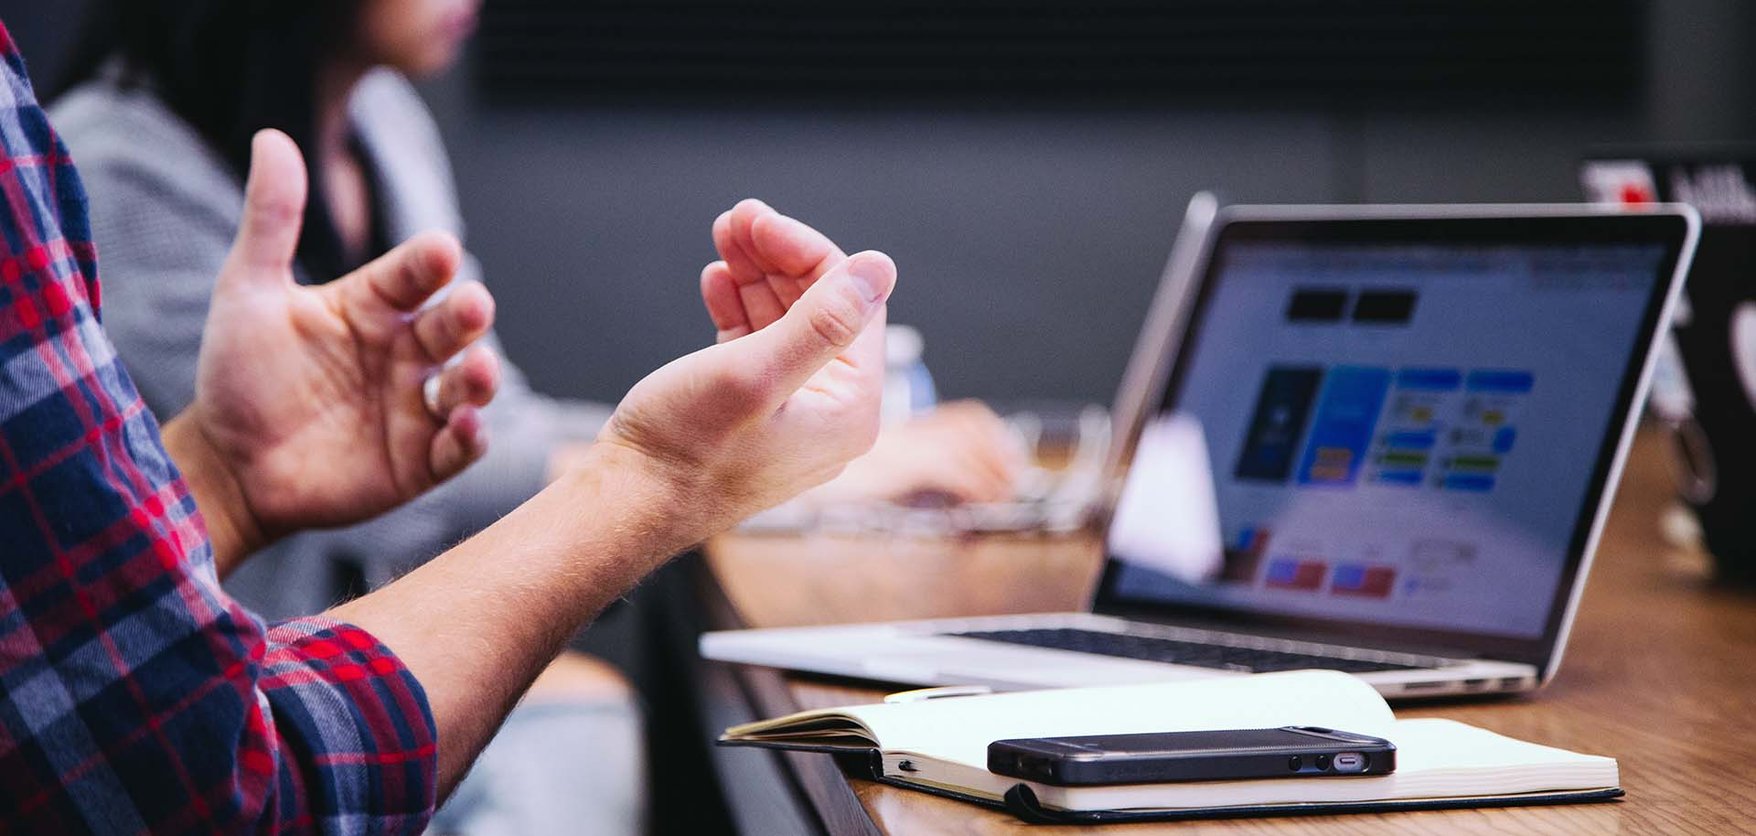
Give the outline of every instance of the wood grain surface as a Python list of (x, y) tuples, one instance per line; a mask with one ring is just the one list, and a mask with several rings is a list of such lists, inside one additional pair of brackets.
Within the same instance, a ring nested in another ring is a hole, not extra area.
[[(1667, 468), (1657, 436), (1642, 433), (1616, 501), (1559, 676), (1546, 690), (1520, 697), (1397, 706), (1399, 717), (1449, 717), (1531, 741), (1618, 758), (1627, 799), (1603, 804), (1368, 815), (1265, 818), (1101, 828), (1133, 832), (1355, 834), (1360, 833), (1756, 833), (1756, 594), (1709, 584), (1705, 555), (1669, 544), (1660, 534), (1659, 518), (1672, 496)], [(772, 626), (1076, 609), (1086, 599), (1099, 567), (1100, 548), (1093, 538), (980, 538), (955, 541), (909, 539), (729, 536), (708, 545), (709, 565), (744, 626)], [(801, 756), (789, 760), (806, 786), (840, 778), (852, 793), (813, 793), (819, 816), (837, 832), (862, 813), (882, 832), (894, 834), (1060, 834), (1100, 829), (1027, 826), (993, 810), (844, 776), (826, 756)], [(745, 674), (772, 683), (764, 712), (874, 701), (884, 692), (859, 685), (747, 668)]]

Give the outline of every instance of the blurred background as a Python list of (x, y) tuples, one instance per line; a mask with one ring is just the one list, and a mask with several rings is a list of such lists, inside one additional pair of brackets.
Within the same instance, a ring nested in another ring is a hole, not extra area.
[[(1740, 0), (1553, 0), (1537, 3), (1502, 0), (1180, 0), (957, 0), (820, 3), (801, 0), (488, 0), (468, 60), (422, 89), (447, 134), (474, 250), (499, 300), (507, 351), (546, 392), (612, 401), (649, 370), (712, 338), (696, 292), (699, 268), (712, 257), (709, 223), (741, 196), (757, 196), (824, 229), (849, 249), (882, 248), (898, 258), (905, 283), (892, 315), (925, 333), (927, 359), (946, 397), (1107, 401), (1118, 381), (1187, 197), (1207, 187), (1236, 202), (1578, 201), (1578, 160), (1591, 149), (1626, 142), (1732, 142), (1756, 139), (1756, 5)], [(84, 0), (0, 0), (0, 12), (40, 80), (56, 76)]]

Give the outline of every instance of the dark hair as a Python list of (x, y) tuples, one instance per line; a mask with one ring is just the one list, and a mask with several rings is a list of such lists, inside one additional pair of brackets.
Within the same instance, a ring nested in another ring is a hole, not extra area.
[[(90, 0), (66, 74), (51, 89), (51, 99), (101, 75), (113, 60), (118, 62), (124, 86), (151, 85), (173, 111), (195, 128), (228, 162), (241, 183), (248, 170), (251, 139), (258, 130), (272, 127), (286, 132), (308, 156), (316, 147), (318, 69), (351, 33), (361, 0)], [(347, 271), (341, 240), (329, 213), (320, 168), (308, 158), (309, 194), (298, 253), (299, 262), (314, 281), (327, 281)]]

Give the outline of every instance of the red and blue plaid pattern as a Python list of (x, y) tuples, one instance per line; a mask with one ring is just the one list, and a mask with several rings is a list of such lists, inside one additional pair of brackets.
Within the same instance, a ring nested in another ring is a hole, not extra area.
[(318, 618), (269, 627), (221, 593), (201, 512), (160, 442), (159, 431), (99, 326), (97, 276), (81, 180), (35, 99), (9, 34), (0, 26), (0, 437), (0, 832), (40, 833), (335, 832), (420, 832), (433, 810), (436, 732), (420, 685), (390, 651), (360, 629)]

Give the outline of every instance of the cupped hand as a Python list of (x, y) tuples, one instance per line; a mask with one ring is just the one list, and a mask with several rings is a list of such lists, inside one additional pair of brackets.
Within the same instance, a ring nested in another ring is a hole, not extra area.
[[(234, 482), (249, 524), (267, 539), (299, 528), (340, 525), (362, 520), (406, 502), (464, 469), (484, 453), (487, 441), (479, 408), (489, 402), (499, 382), (498, 360), (486, 347), (472, 345), (493, 321), (493, 299), (479, 283), (458, 285), (437, 302), (429, 303), (453, 279), (461, 257), (458, 243), (448, 235), (421, 235), (349, 275), (320, 286), (297, 285), (292, 269), (307, 190), (304, 164), (296, 146), (283, 134), (266, 130), (255, 137), (243, 217), (235, 244), (217, 279), (199, 357), (195, 400), (186, 416)], [(437, 374), (439, 382), (433, 404), (422, 392), (426, 380)]]
[[(957, 502), (998, 502), (1013, 498), (1016, 481), (1028, 462), (1001, 419), (978, 401), (951, 403), (927, 415), (880, 432), (874, 448), (848, 465), (846, 471), (810, 496), (813, 501), (833, 502), (883, 500), (900, 501), (918, 494), (942, 494)], [(759, 200), (747, 199), (719, 217), (713, 225), (713, 238), (721, 259), (705, 267), (701, 281), (703, 298), (722, 343), (777, 322), (819, 277), (846, 257), (832, 241), (801, 222), (780, 214)]]
[(745, 201), (714, 224), (714, 239), (724, 259), (706, 268), (702, 280), (703, 297), (719, 332), (720, 343), (671, 362), (637, 384), (622, 401), (598, 441), (630, 451), (666, 487), (682, 525), (679, 547), (835, 477), (848, 461), (870, 449), (877, 434), (884, 367), (884, 310), (897, 278), (894, 263), (880, 252), (863, 252), (847, 258), (822, 234), (755, 201)]

